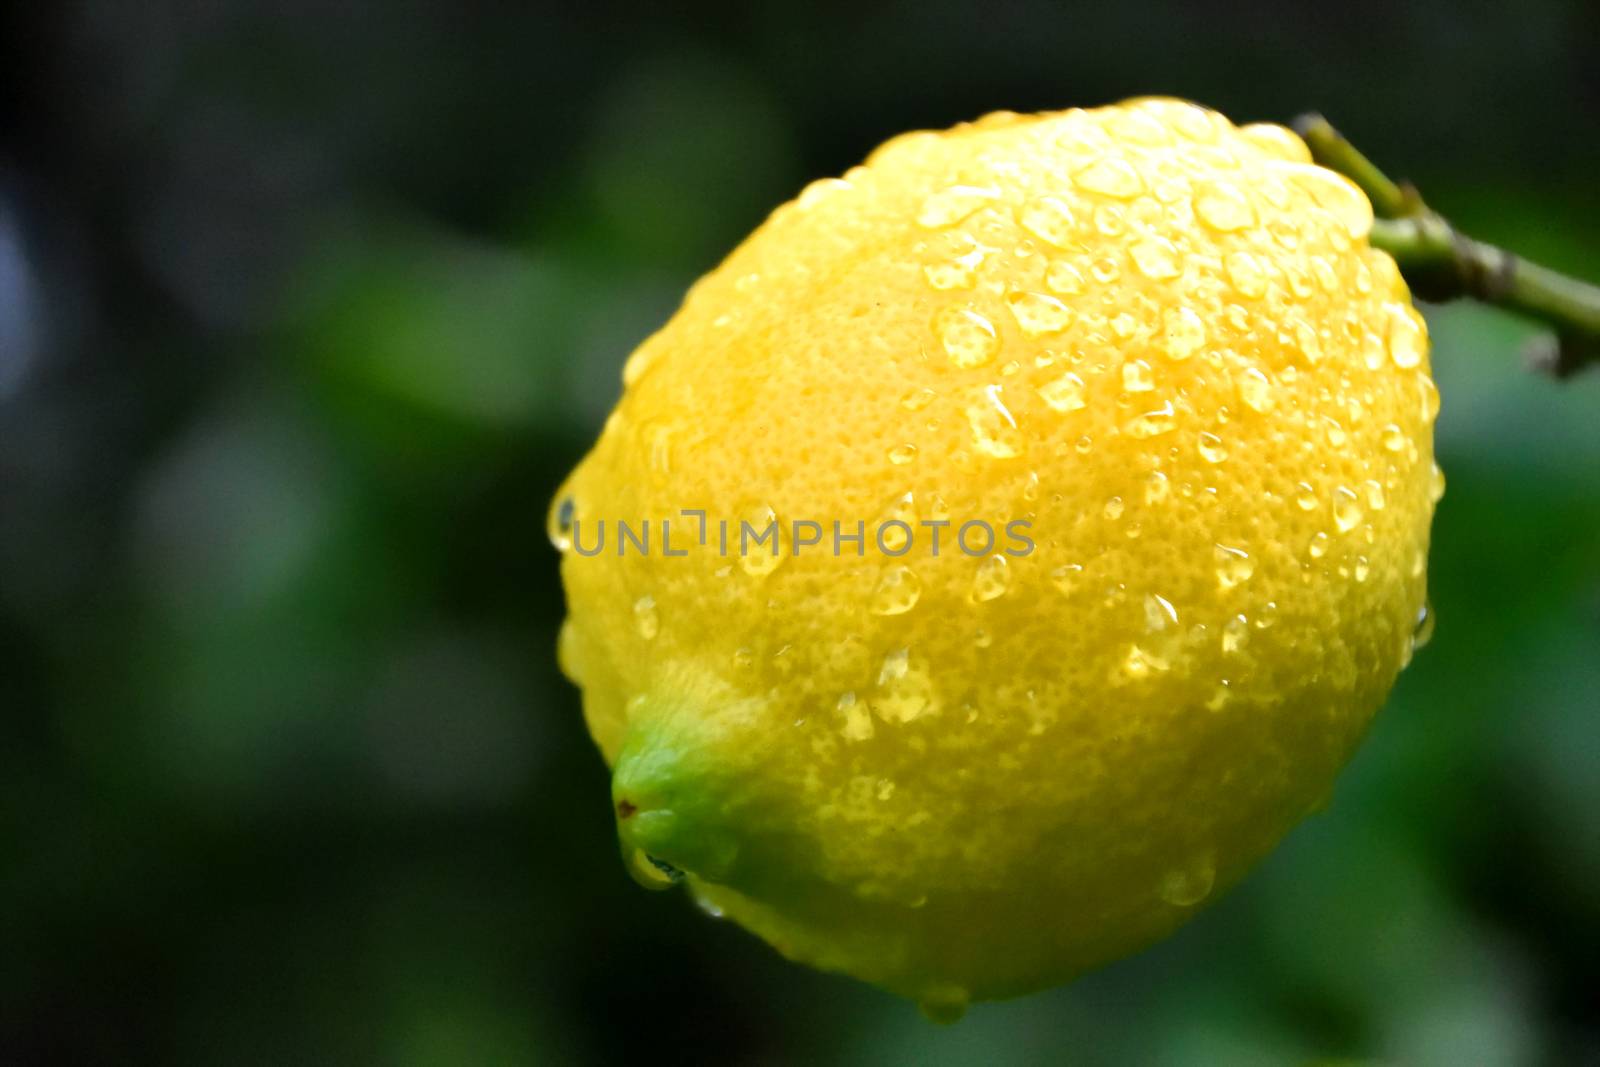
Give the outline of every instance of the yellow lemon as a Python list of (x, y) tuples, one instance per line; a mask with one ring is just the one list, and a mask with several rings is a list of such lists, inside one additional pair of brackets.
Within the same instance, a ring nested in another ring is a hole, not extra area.
[(1152, 98), (1096, 110), (1014, 115), (894, 138), (841, 178), (812, 183), (691, 289), (680, 311), (627, 361), (623, 399), (551, 510), (570, 608), (560, 653), (607, 763), (625, 859), (646, 884), (683, 880), (696, 898), (801, 962), (853, 975), (915, 999), (933, 1016), (1066, 980), (1162, 937), (1240, 876), (1324, 798), (1413, 649), (1424, 605), (1430, 515), (1442, 485), (1431, 451), (1436, 402), (1424, 326), (1390, 257), (1368, 246), (1371, 206), (1352, 183), (1310, 163), (1302, 142), (1277, 125), (1238, 126), (1192, 103)]

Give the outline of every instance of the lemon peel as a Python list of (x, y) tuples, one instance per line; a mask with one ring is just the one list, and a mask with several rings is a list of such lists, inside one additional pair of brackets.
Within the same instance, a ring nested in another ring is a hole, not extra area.
[[(1274, 125), (1239, 126), (1182, 100), (1144, 99), (1098, 110), (988, 117), (953, 129), (896, 136), (847, 174), (810, 185), (692, 288), (679, 312), (629, 358), (621, 402), (550, 512), (570, 608), (559, 651), (612, 776), (624, 860), (646, 885), (676, 884), (796, 960), (858, 977), (917, 1000), (932, 1018), (954, 1019), (969, 1001), (1016, 995), (1069, 979), (1163, 937), (1237, 880), (1326, 795), (1418, 641), (1431, 514), (1442, 485), (1431, 451), (1436, 404), (1424, 325), (1392, 260), (1366, 243), (1372, 207), (1352, 183), (1313, 164), (1298, 137)], [(613, 542), (589, 553), (598, 527), (617, 520), (671, 522), (681, 556)], [(976, 555), (954, 537), (972, 519), (1024, 523), (1031, 552), (1004, 537)], [(718, 543), (729, 518), (776, 535), (746, 555)], [(863, 542), (811, 543), (812, 527), (840, 522)], [(928, 552), (930, 530), (944, 530), (945, 552)]]

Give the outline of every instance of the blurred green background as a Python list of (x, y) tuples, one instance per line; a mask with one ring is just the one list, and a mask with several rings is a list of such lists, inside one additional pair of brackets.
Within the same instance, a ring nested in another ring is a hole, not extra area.
[(1558, 386), (1519, 371), (1527, 328), (1475, 308), (1429, 309), (1444, 405), (1437, 447), (1450, 484), (1436, 523), (1431, 585), (1439, 623), (1333, 798), (1239, 889), (1167, 943), (1062, 990), (973, 1011), (957, 1028), (934, 1028), (886, 994), (798, 968), (674, 895), (635, 888), (616, 856), (606, 774), (551, 653), (563, 605), (544, 509), (617, 394), (620, 363), (698, 275), (808, 178), (842, 171), (891, 133), (1011, 109), (1088, 105), (1153, 92), (1192, 96), (1246, 122), (1317, 107), (1474, 233), (1600, 278), (1600, 8), (1591, 2), (1277, 4), (874, 3), (753, 4), (668, 11), (615, 3), (89, 2), (6, 5), (0, 24), (0, 753), (0, 1063), (699, 1063), (994, 1064), (1600, 1064), (1600, 375)]

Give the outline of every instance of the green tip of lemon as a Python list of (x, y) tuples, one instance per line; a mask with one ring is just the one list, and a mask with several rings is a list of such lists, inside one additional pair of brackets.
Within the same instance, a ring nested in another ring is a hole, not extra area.
[(738, 837), (728, 828), (723, 805), (719, 803), (714, 776), (693, 747), (667, 729), (642, 730), (631, 738), (614, 768), (612, 791), (620, 843), (629, 872), (648, 889), (670, 888), (690, 873), (714, 881), (728, 878), (739, 854)]

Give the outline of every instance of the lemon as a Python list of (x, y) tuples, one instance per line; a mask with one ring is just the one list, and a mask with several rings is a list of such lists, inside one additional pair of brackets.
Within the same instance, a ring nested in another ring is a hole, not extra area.
[(551, 509), (570, 609), (559, 652), (607, 763), (624, 858), (647, 885), (675, 883), (799, 962), (850, 974), (916, 1000), (934, 1017), (1063, 981), (1163, 937), (1238, 878), (1325, 797), (1417, 643), (1431, 514), (1442, 484), (1431, 450), (1438, 395), (1430, 378), (1425, 327), (1391, 258), (1367, 244), (1372, 208), (1351, 182), (1310, 162), (1304, 144), (1278, 125), (1239, 126), (1188, 102), (1150, 98), (1106, 108), (983, 120), (894, 138), (842, 177), (812, 183), (691, 289), (680, 311), (628, 359), (622, 400)]

